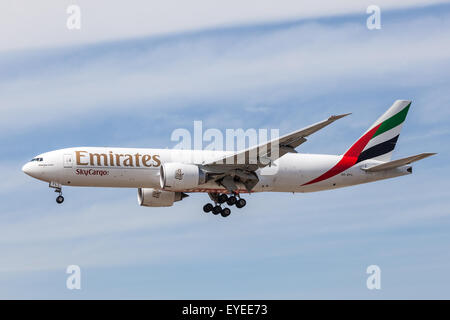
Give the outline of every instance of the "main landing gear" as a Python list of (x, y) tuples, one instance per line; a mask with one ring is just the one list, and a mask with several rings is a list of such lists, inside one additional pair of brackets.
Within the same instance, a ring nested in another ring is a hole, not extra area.
[(62, 204), (64, 201), (64, 197), (62, 195), (62, 188), (61, 184), (53, 182), (50, 182), (49, 185), (49, 187), (55, 189), (55, 193), (56, 191), (59, 195), (56, 197), (56, 201), (58, 204)]
[(210, 198), (214, 201), (215, 205), (208, 203), (203, 206), (203, 211), (206, 213), (212, 212), (215, 216), (219, 214), (223, 217), (227, 217), (231, 214), (231, 210), (226, 207), (222, 208), (222, 204), (226, 203), (229, 206), (235, 205), (238, 208), (243, 208), (246, 204), (246, 200), (242, 198), (237, 194), (234, 194), (230, 196), (226, 194), (216, 194), (210, 193)]

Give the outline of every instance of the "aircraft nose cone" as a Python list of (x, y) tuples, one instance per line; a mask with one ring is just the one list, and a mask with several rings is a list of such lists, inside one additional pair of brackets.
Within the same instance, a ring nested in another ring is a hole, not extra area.
[(26, 163), (22, 168), (22, 170), (25, 174), (30, 175), (31, 175), (32, 170), (31, 165), (30, 163)]

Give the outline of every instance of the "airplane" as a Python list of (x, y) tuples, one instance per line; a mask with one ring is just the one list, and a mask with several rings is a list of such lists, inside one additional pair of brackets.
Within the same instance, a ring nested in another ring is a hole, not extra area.
[(243, 208), (247, 201), (240, 195), (258, 192), (284, 192), (301, 193), (322, 191), (350, 186), (412, 174), (412, 163), (437, 153), (424, 153), (396, 160), (390, 160), (411, 104), (411, 100), (397, 100), (368, 130), (341, 155), (309, 154), (297, 153), (296, 148), (307, 141), (307, 137), (348, 114), (335, 115), (309, 126), (264, 143), (239, 151), (152, 149), (93, 147), (68, 148), (47, 152), (37, 156), (23, 166), (22, 171), (31, 177), (47, 182), (58, 194), (56, 201), (59, 204), (63, 203), (62, 186), (106, 187), (137, 188), (138, 201), (139, 205), (149, 207), (168, 207), (186, 198), (189, 193), (207, 192), (212, 202), (204, 204), (203, 211), (226, 217), (231, 213), (230, 207)]

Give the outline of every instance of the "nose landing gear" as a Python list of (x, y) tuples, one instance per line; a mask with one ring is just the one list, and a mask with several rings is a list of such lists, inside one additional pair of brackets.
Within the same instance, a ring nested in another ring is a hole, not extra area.
[(58, 195), (60, 196), (57, 196), (56, 201), (59, 205), (60, 204), (64, 202), (64, 197), (62, 195)]
[(64, 197), (62, 195), (62, 188), (61, 184), (54, 182), (50, 182), (49, 185), (49, 187), (55, 189), (55, 193), (56, 191), (59, 195), (56, 197), (56, 201), (58, 204), (62, 204), (64, 201)]

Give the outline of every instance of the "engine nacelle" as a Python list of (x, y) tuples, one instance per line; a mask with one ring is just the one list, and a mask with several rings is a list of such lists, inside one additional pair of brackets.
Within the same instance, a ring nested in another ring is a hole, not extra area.
[(160, 184), (162, 189), (175, 191), (195, 188), (201, 184), (206, 183), (206, 175), (197, 165), (171, 162), (172, 163), (165, 163), (161, 166), (160, 171)]
[(161, 190), (157, 190), (152, 188), (138, 188), (138, 202), (140, 206), (155, 207), (167, 207), (172, 206), (174, 202), (179, 201), (188, 196), (187, 194), (180, 192), (174, 192)]

